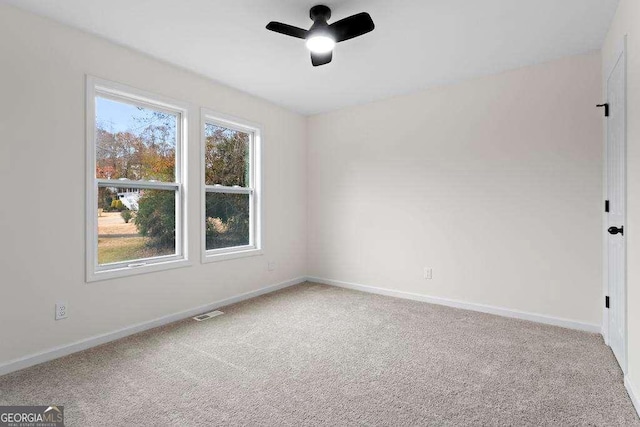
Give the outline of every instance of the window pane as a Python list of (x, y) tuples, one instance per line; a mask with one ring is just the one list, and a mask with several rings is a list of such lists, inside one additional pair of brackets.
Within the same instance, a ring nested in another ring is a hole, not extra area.
[(207, 123), (205, 125), (205, 138), (206, 142), (205, 153), (205, 181), (206, 185), (240, 186), (245, 187), (249, 186), (249, 148), (250, 134)]
[(178, 136), (177, 131), (178, 115), (109, 99), (97, 96), (96, 104), (96, 178), (104, 179), (157, 180), (167, 182), (175, 182), (175, 156)]
[(111, 263), (130, 261), (146, 258), (176, 254), (175, 236), (176, 210), (175, 191), (123, 188), (101, 187), (98, 190), (98, 261), (99, 265)]
[(250, 236), (249, 229), (249, 216), (250, 196), (247, 194), (238, 194), (206, 193), (206, 250), (249, 245)]

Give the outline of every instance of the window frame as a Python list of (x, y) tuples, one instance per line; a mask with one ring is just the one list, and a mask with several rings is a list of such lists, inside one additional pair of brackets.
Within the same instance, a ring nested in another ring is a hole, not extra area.
[[(189, 105), (152, 93), (118, 83), (87, 75), (86, 80), (86, 204), (86, 282), (92, 282), (192, 265), (188, 258), (187, 205), (187, 150)], [(178, 115), (176, 134), (179, 138), (176, 142), (176, 157), (174, 182), (113, 180), (96, 178), (96, 96), (116, 101)], [(158, 190), (174, 190), (176, 204), (176, 254), (167, 255), (99, 265), (98, 260), (98, 210), (97, 203), (98, 187), (132, 188)]]
[[(201, 134), (201, 172), (200, 176), (201, 184), (200, 230), (201, 238), (201, 257), (202, 263), (216, 262), (233, 259), (260, 255), (264, 254), (263, 239), (263, 231), (264, 213), (263, 209), (262, 168), (263, 141), (261, 125), (242, 119), (221, 113), (205, 108), (201, 108), (200, 130)], [(207, 123), (249, 134), (249, 177), (250, 185), (246, 187), (234, 187), (206, 184), (206, 134), (205, 129)], [(249, 194), (250, 241), (248, 245), (214, 249), (207, 250), (206, 245), (206, 193)]]

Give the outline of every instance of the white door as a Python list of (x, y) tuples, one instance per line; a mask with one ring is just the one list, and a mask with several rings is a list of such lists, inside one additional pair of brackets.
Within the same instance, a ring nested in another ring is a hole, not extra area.
[(626, 246), (625, 242), (626, 210), (626, 80), (625, 55), (623, 51), (619, 56), (607, 80), (607, 98), (609, 115), (606, 120), (607, 132), (606, 150), (607, 154), (607, 183), (606, 190), (609, 203), (609, 210), (606, 221), (607, 271), (609, 304), (608, 317), (608, 324), (609, 343), (623, 371), (626, 371)]

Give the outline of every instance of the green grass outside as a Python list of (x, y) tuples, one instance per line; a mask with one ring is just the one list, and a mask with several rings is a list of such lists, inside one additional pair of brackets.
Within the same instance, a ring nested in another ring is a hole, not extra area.
[(99, 264), (103, 264), (133, 260), (153, 256), (150, 250), (146, 246), (147, 238), (138, 236), (133, 237), (98, 238), (98, 260)]
[(125, 237), (98, 238), (98, 260), (99, 264), (104, 264), (127, 261), (134, 261), (138, 259), (146, 258), (169, 255), (173, 255), (175, 252), (173, 248), (156, 248), (147, 246), (148, 238), (139, 236)]

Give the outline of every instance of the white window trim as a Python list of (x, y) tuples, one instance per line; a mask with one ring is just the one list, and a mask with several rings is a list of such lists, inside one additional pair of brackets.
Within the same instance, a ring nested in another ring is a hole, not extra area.
[[(202, 107), (200, 124), (201, 132), (201, 223), (201, 257), (203, 263), (215, 262), (239, 258), (263, 255), (264, 250), (263, 239), (264, 212), (263, 205), (262, 166), (263, 146), (262, 127), (258, 124), (203, 108)], [(248, 188), (205, 185), (205, 156), (206, 146), (205, 123), (209, 123), (251, 134), (250, 145), (250, 179), (254, 187)], [(247, 194), (252, 195), (250, 207), (250, 245), (208, 250), (206, 248), (206, 192), (217, 192)]]
[[(187, 266), (191, 265), (188, 256), (187, 210), (187, 155), (188, 117), (189, 105), (165, 97), (113, 82), (87, 75), (86, 80), (86, 228), (86, 282), (92, 282)], [(111, 264), (99, 267), (97, 246), (98, 238), (97, 222), (98, 214), (96, 201), (98, 186), (114, 182), (96, 178), (95, 103), (96, 95), (149, 107), (159, 110), (180, 114), (179, 130), (180, 140), (176, 152), (176, 183), (141, 181), (118, 181), (120, 185), (132, 188), (148, 188), (176, 190), (176, 254)]]

